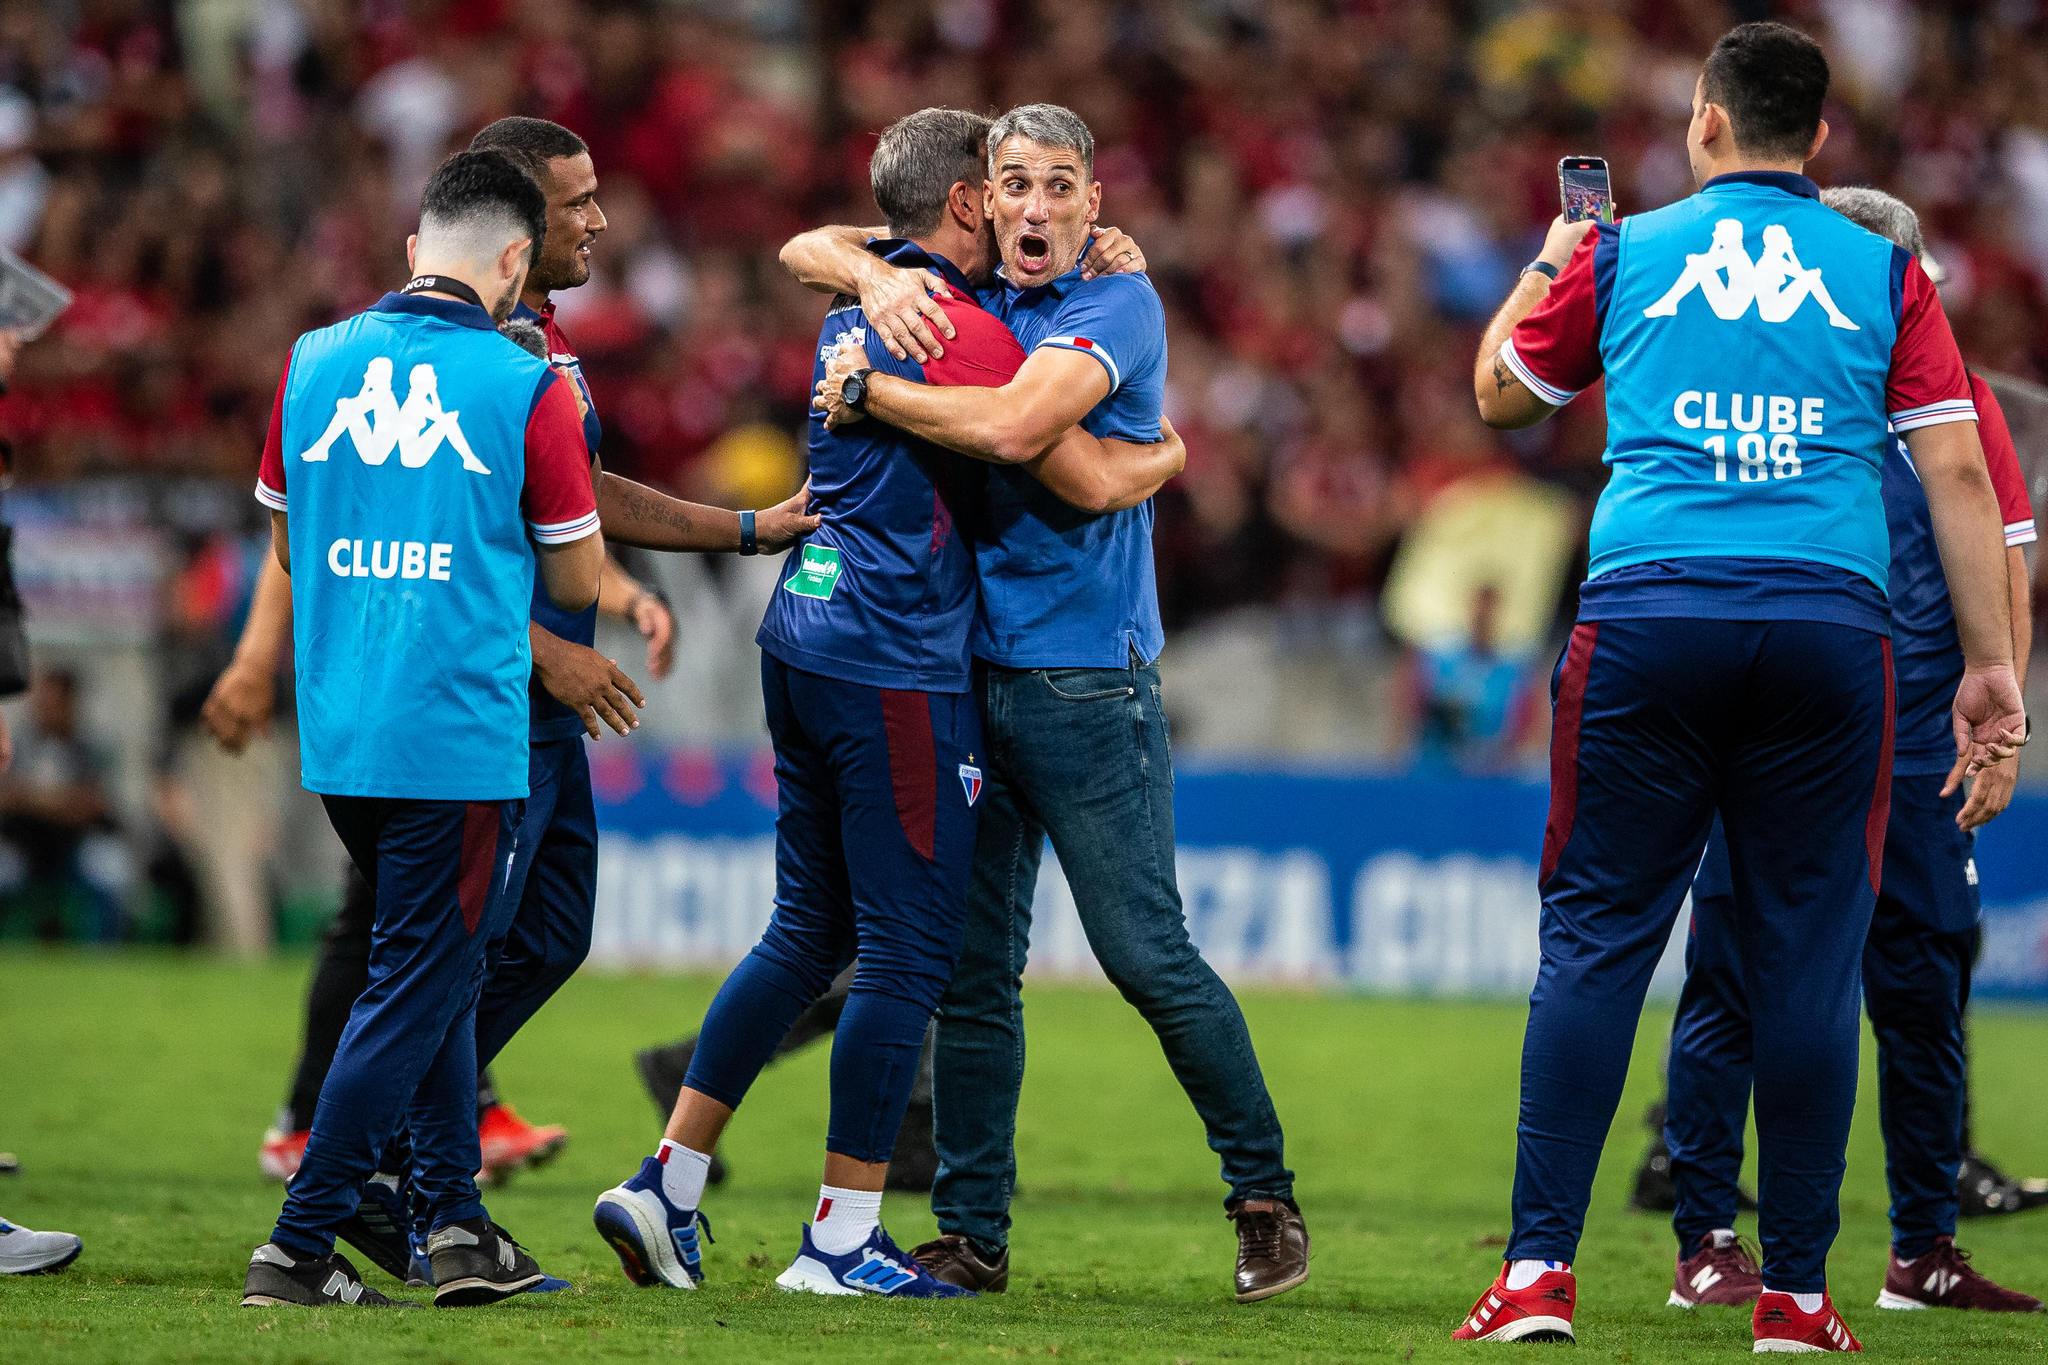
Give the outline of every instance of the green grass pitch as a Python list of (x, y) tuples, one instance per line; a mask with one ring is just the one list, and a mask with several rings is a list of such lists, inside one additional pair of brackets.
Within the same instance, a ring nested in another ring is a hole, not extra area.
[[(576, 1289), (478, 1310), (400, 1314), (239, 1309), (246, 1254), (268, 1234), (280, 1192), (257, 1176), (254, 1153), (295, 1049), (304, 962), (250, 969), (160, 956), (0, 952), (0, 1145), (21, 1155), (25, 1173), (0, 1182), (0, 1212), (28, 1225), (73, 1229), (86, 1239), (84, 1258), (61, 1275), (0, 1281), (0, 1361), (550, 1362), (634, 1360), (813, 1361), (1458, 1360), (1563, 1348), (1453, 1346), (1447, 1335), (1493, 1272), (1506, 1221), (1521, 1014), (1519, 1004), (1396, 1001), (1254, 991), (1244, 1001), (1284, 1121), (1315, 1246), (1312, 1282), (1287, 1297), (1240, 1308), (1227, 1295), (1233, 1245), (1212, 1158), (1147, 1029), (1108, 991), (1034, 985), (1011, 1292), (972, 1303), (916, 1304), (795, 1298), (773, 1289), (817, 1184), (826, 1056), (822, 1049), (769, 1070), (727, 1138), (735, 1179), (706, 1202), (719, 1234), (702, 1292), (631, 1289), (588, 1222), (593, 1196), (631, 1171), (659, 1131), (629, 1063), (632, 1049), (694, 1028), (714, 981), (588, 971), (551, 1004), (502, 1061), (501, 1084), (527, 1116), (572, 1127), (565, 1155), (490, 1197), (491, 1209)], [(1728, 1361), (1749, 1350), (1746, 1312), (1667, 1310), (1672, 1244), (1662, 1222), (1622, 1211), (1668, 1014), (1654, 1005), (1638, 1038), (1630, 1090), (1603, 1166), (1581, 1262), (1580, 1359), (1622, 1362)], [(1885, 1252), (1884, 1194), (1867, 1039), (1866, 1074), (1833, 1270), (1835, 1293), (1874, 1360), (1955, 1362), (2048, 1359), (2048, 1320), (1875, 1311)], [(2047, 1012), (1985, 1009), (1977, 1021), (1978, 1126), (1987, 1149), (2016, 1168), (2048, 1170)], [(2048, 1212), (1963, 1229), (1982, 1266), (2010, 1284), (2048, 1291)], [(931, 1218), (919, 1201), (891, 1195), (885, 1217), (906, 1246), (930, 1234)]]

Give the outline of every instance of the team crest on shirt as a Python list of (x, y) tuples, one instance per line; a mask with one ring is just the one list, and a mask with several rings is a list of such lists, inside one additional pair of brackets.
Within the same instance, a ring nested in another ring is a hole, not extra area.
[(1683, 270), (1663, 296), (1644, 310), (1645, 318), (1675, 317), (1680, 302), (1697, 290), (1716, 317), (1725, 321), (1741, 320), (1754, 307), (1759, 319), (1775, 325), (1791, 319), (1810, 298), (1822, 308), (1832, 328), (1854, 331), (1861, 329), (1837, 307), (1822, 279), (1821, 269), (1803, 267), (1786, 227), (1775, 223), (1763, 227), (1761, 256), (1752, 259), (1745, 244), (1745, 225), (1738, 219), (1724, 218), (1714, 224), (1711, 243), (1703, 253), (1687, 253)]
[(958, 774), (964, 790), (966, 801), (970, 808), (974, 806), (982, 790), (983, 784), (983, 774), (980, 768), (969, 763), (963, 763), (958, 766)]
[(848, 348), (864, 351), (867, 338), (867, 328), (857, 326), (839, 332), (829, 344), (821, 345), (819, 355), (820, 363), (830, 363), (836, 352)]
[(303, 462), (325, 462), (341, 437), (347, 434), (363, 464), (381, 467), (396, 450), (403, 468), (414, 469), (425, 465), (445, 444), (455, 450), (466, 470), (487, 476), (491, 472), (474, 453), (459, 424), (459, 412), (442, 408), (434, 366), (428, 363), (414, 364), (409, 375), (409, 391), (401, 404), (394, 391), (394, 361), (379, 355), (368, 361), (359, 393), (337, 400), (331, 421), (317, 442), (299, 454)]

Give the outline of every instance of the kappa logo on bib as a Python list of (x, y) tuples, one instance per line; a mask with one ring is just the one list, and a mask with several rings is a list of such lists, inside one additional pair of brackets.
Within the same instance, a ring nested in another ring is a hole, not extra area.
[(434, 366), (422, 362), (411, 367), (408, 392), (401, 404), (393, 389), (394, 365), (390, 358), (379, 356), (368, 361), (359, 393), (337, 401), (333, 417), (319, 440), (299, 455), (305, 462), (324, 462), (339, 439), (346, 433), (363, 463), (381, 467), (396, 450), (403, 468), (416, 469), (426, 465), (444, 444), (453, 449), (469, 472), (486, 475), (492, 472), (475, 454), (459, 426), (459, 412), (442, 409)]
[(1752, 260), (1745, 244), (1745, 224), (1728, 217), (1714, 224), (1712, 242), (1705, 252), (1687, 255), (1683, 271), (1662, 297), (1643, 311), (1646, 318), (1675, 317), (1680, 303), (1697, 290), (1719, 320), (1734, 321), (1746, 316), (1753, 306), (1760, 320), (1774, 325), (1789, 320), (1810, 298), (1824, 311), (1831, 327), (1858, 332), (1861, 328), (1838, 309), (1823, 281), (1820, 269), (1803, 267), (1786, 228), (1774, 223), (1763, 228), (1763, 254)]

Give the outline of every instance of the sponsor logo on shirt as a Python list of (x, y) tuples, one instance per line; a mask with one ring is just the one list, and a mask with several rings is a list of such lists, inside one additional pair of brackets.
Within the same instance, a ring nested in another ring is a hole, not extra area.
[(1674, 317), (1681, 302), (1697, 290), (1717, 318), (1728, 322), (1743, 319), (1754, 308), (1760, 320), (1774, 325), (1789, 320), (1810, 298), (1824, 311), (1831, 326), (1843, 330), (1861, 330), (1835, 304), (1818, 269), (1802, 266), (1787, 228), (1775, 223), (1763, 228), (1762, 254), (1752, 259), (1745, 243), (1745, 226), (1739, 219), (1723, 218), (1714, 225), (1711, 243), (1704, 253), (1687, 253), (1684, 269), (1663, 296), (1644, 310), (1645, 318)]
[(468, 471), (488, 476), (492, 471), (477, 457), (461, 429), (458, 411), (445, 410), (441, 404), (436, 373), (431, 363), (415, 364), (409, 374), (409, 391), (401, 403), (393, 390), (394, 366), (392, 359), (379, 355), (368, 362), (360, 389), (355, 395), (337, 400), (333, 416), (319, 440), (299, 455), (304, 462), (326, 462), (334, 445), (346, 434), (364, 464), (381, 467), (396, 450), (402, 467), (415, 470), (427, 464), (444, 445), (454, 449)]

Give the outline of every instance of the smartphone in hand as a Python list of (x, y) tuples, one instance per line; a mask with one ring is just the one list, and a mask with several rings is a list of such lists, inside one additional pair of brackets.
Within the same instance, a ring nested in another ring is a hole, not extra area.
[(1566, 156), (1559, 161), (1558, 169), (1563, 216), (1569, 223), (1594, 219), (1605, 222), (1613, 222), (1613, 202), (1608, 164), (1603, 158), (1595, 156)]

